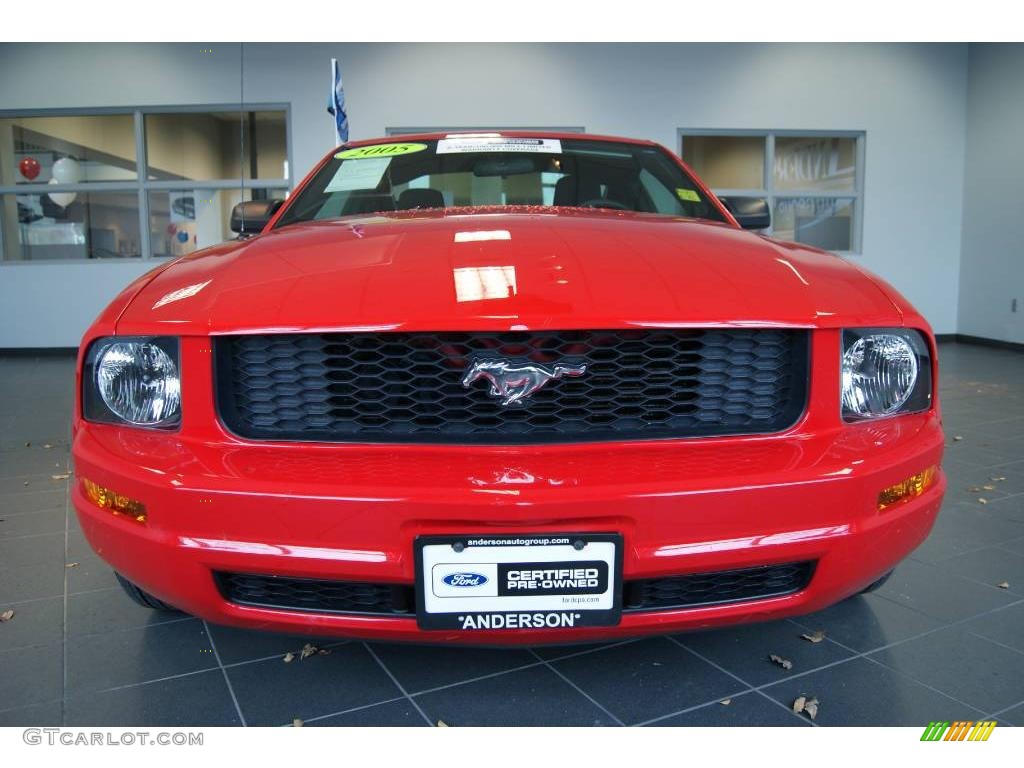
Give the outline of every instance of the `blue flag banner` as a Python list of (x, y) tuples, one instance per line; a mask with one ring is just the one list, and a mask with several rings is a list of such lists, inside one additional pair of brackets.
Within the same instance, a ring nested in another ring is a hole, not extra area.
[(346, 112), (344, 90), (338, 60), (332, 57), (331, 62), (331, 89), (328, 101), (327, 111), (334, 117), (336, 133), (336, 147), (348, 142), (349, 134), (348, 117)]

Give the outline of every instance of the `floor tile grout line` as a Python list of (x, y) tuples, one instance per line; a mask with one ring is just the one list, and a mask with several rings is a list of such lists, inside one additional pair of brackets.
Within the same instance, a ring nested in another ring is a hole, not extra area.
[(717, 704), (726, 699), (738, 698), (744, 695), (756, 692), (756, 689), (750, 688), (724, 694), (716, 698), (673, 712), (643, 721), (634, 724), (633, 727), (645, 727), (662, 721), (668, 719), (702, 709), (712, 705)]
[[(0, 543), (11, 541), (17, 541), (26, 539), (48, 537), (55, 537), (61, 534), (65, 534), (65, 543), (67, 543), (67, 530), (58, 530), (43, 533), (25, 534), (21, 534), (13, 536), (4, 536), (0, 537)], [(12, 568), (17, 568), (17, 565)]]
[[(872, 655), (862, 655), (861, 657), (872, 663), (892, 671), (929, 689), (964, 706), (977, 711), (982, 711), (975, 707), (955, 697), (904, 671), (889, 665), (872, 657)], [(860, 654), (856, 649), (830, 637), (826, 637), (828, 641), (849, 651), (855, 654)], [(871, 651), (868, 653), (873, 654), (883, 649), (878, 649), (877, 651)], [(791, 620), (791, 623), (797, 624)]]
[(361, 644), (391, 680), (408, 702), (416, 709), (428, 726), (436, 725), (427, 716), (419, 704), (414, 700), (376, 652), (372, 649), (368, 643), (362, 642)]
[[(2, 604), (12, 606), (25, 605), (42, 601), (58, 599), (64, 597), (63, 593), (16, 601), (9, 601)], [(68, 597), (72, 597), (106, 591), (113, 591), (119, 589), (116, 585), (112, 587), (107, 587), (68, 593)]]
[[(395, 697), (334, 712), (328, 714), (320, 715), (303, 719), (303, 723), (307, 724), (375, 707), (407, 700), (406, 696)], [(290, 722), (283, 725), (283, 727), (291, 726)]]
[(62, 615), (62, 679), (60, 713), (62, 726), (66, 725), (66, 702), (69, 673), (68, 628), (69, 583), (70, 579), (69, 571), (67, 567), (68, 559), (70, 519), (70, 502), (69, 483), (65, 483), (65, 515), (64, 548), (63, 600)]
[[(187, 615), (182, 617), (153, 622), (136, 626), (122, 627), (102, 631), (82, 633), (73, 637), (66, 635), (67, 639), (76, 640), (143, 630), (191, 621), (200, 621), (196, 616)], [(0, 654), (25, 651), (31, 649), (43, 647), (53, 644), (52, 640), (50, 643), (45, 642), (31, 643), (24, 645), (6, 648), (0, 647)]]
[[(544, 662), (532, 662), (522, 665), (439, 686), (415, 691), (411, 695), (415, 697), (437, 692), (460, 686), (469, 684), (537, 667)], [(634, 643), (643, 638), (632, 638), (597, 648), (571, 653), (563, 656), (559, 656), (549, 660), (553, 662), (595, 653), (611, 648)]]
[(222, 663), (213, 634), (207, 622), (203, 620), (203, 625), (212, 650), (234, 705), (242, 726), (246, 727), (247, 723), (227, 671)]
[(944, 691), (909, 673), (870, 656), (865, 656), (865, 660), (876, 665), (914, 682), (931, 691), (951, 700), (962, 706), (980, 713), (984, 712), (980, 708), (968, 703), (945, 691)]
[[(232, 662), (223, 665), (225, 669), (231, 669), (252, 664), (278, 659), (282, 659), (289, 651), (272, 654), (251, 659), (245, 659), (240, 661)], [(353, 643), (353, 640), (343, 640), (333, 643), (328, 643), (317, 647), (321, 649), (332, 649)]]
[[(0, 517), (7, 519), (20, 518), (33, 515), (57, 512), (63, 510), (63, 505), (56, 506), (28, 511), (6, 512), (0, 513)], [(17, 494), (8, 494), (5, 496), (9, 497)]]
[(409, 695), (417, 697), (444, 691), (453, 688), (503, 676), (510, 674), (535, 668), (541, 665), (541, 662), (532, 662), (525, 664), (463, 680), (434, 687), (415, 691)]
[(625, 723), (618, 717), (563, 673), (552, 665), (549, 661), (544, 659), (531, 647), (528, 651), (545, 667), (560, 678), (610, 718), (619, 726), (625, 727)]
[[(744, 685), (748, 687), (751, 691), (759, 694), (767, 699), (772, 703), (785, 710), (792, 716), (799, 719), (798, 715), (788, 707), (759, 690), (754, 687), (752, 683), (739, 675), (734, 673), (696, 651), (674, 636), (668, 636), (669, 640), (699, 659), (733, 678)], [(810, 721), (813, 726), (817, 727), (817, 723)]]
[(969, 629), (966, 631), (971, 635), (979, 639), (981, 639), (994, 644), (1019, 655), (1024, 655), (1024, 650), (1019, 649)]
[(92, 696), (109, 693), (186, 678), (199, 674), (218, 671), (218, 666), (211, 666), (185, 672), (164, 676), (141, 682), (133, 682), (96, 690), (85, 690), (68, 695), (66, 699), (71, 700), (86, 696)]
[[(853, 656), (810, 669), (788, 676), (782, 680), (756, 686), (750, 689), (757, 692), (791, 680), (797, 679), (866, 657), (871, 654), (886, 650), (932, 634), (936, 632), (956, 626), (1024, 602), (1023, 599), (1013, 603), (993, 609), (940, 626), (914, 636), (857, 654)], [(948, 694), (942, 694), (950, 698)]]
[(984, 719), (990, 719), (1005, 714), (1005, 713), (1018, 707), (1024, 706), (1024, 700), (1020, 701), (1003, 708), (999, 710), (993, 712), (985, 716)]
[[(948, 557), (940, 558), (934, 561), (921, 560), (915, 557), (915, 560), (929, 566), (936, 567), (959, 558), (977, 554), (989, 549), (998, 549), (1015, 554), (1019, 554), (1006, 549), (1002, 546), (1003, 542), (998, 543), (987, 544), (952, 555)], [(1007, 540), (1011, 542), (1016, 541), (1024, 537), (1015, 537)], [(961, 575), (955, 572), (951, 572), (955, 575)]]

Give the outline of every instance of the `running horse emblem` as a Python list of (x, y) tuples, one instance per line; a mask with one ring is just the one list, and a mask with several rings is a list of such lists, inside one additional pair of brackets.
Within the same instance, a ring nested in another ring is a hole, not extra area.
[(523, 401), (554, 379), (583, 376), (587, 369), (586, 363), (556, 363), (550, 366), (528, 361), (513, 361), (501, 358), (478, 358), (471, 361), (462, 379), (462, 385), (468, 389), (477, 379), (484, 378), (490, 383), (489, 395), (501, 399), (501, 406), (510, 406), (523, 405)]

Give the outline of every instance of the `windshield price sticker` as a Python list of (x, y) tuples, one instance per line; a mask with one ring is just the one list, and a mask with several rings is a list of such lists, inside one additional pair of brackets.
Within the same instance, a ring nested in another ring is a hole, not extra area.
[(391, 157), (361, 158), (358, 162), (342, 162), (334, 176), (325, 188), (326, 193), (349, 191), (360, 189), (374, 189), (378, 186), (391, 162)]
[(436, 154), (470, 153), (475, 152), (523, 152), (560, 154), (562, 152), (561, 141), (557, 139), (523, 138), (504, 137), (465, 137), (441, 139), (437, 142)]

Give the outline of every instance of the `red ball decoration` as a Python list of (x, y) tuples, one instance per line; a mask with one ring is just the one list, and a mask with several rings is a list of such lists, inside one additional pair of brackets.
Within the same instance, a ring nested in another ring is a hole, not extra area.
[(19, 164), (19, 169), (22, 176), (28, 180), (31, 181), (35, 180), (39, 175), (41, 169), (38, 161), (32, 157), (24, 157)]

